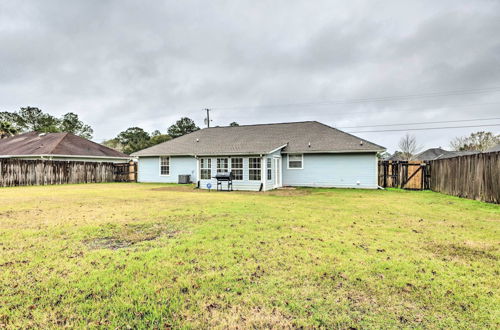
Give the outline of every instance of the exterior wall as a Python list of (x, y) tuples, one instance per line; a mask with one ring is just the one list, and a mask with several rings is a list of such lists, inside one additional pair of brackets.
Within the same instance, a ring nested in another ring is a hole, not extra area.
[[(262, 157), (261, 170), (261, 181), (249, 181), (249, 156), (242, 156), (243, 160), (243, 180), (233, 180), (233, 190), (243, 190), (258, 191), (263, 182), (263, 190), (270, 190), (274, 188), (274, 178), (275, 174), (274, 161), (272, 163), (272, 175), (271, 180), (267, 180), (267, 158), (281, 157), (282, 186), (291, 186), (329, 187), (350, 188), (363, 188), (374, 189), (378, 186), (376, 153), (317, 154), (303, 154), (303, 169), (288, 169), (288, 155), (278, 152)], [(198, 159), (191, 157), (170, 157), (170, 176), (160, 176), (160, 162), (159, 157), (140, 157), (138, 167), (138, 182), (153, 182), (178, 183), (178, 175), (189, 174), (192, 182), (197, 182), (199, 171)], [(212, 183), (212, 189), (217, 189), (217, 180), (213, 179), (200, 180), (200, 188), (207, 189), (207, 184)], [(211, 177), (215, 176), (217, 171), (217, 159), (221, 157), (209, 157), (211, 161)], [(229, 170), (231, 170), (230, 156), (229, 161)], [(223, 190), (227, 187), (223, 182)]]
[(344, 154), (303, 154), (303, 169), (288, 169), (288, 155), (284, 154), (282, 159), (283, 181), (283, 186), (300, 186), (323, 187), (362, 188), (376, 189), (378, 187), (377, 168), (377, 160), (376, 153), (348, 153)]
[(138, 163), (138, 182), (170, 183), (178, 183), (178, 175), (183, 175), (187, 174), (191, 175), (191, 182), (197, 182), (196, 171), (196, 158), (187, 156), (185, 157), (170, 157), (170, 174), (167, 176), (160, 175), (160, 157), (140, 157)]
[[(259, 155), (254, 156), (231, 156), (237, 158), (243, 158), (243, 180), (233, 180), (233, 190), (238, 190), (259, 191), (262, 180), (260, 181), (249, 180), (249, 158), (260, 157)], [(211, 176), (214, 177), (217, 172), (217, 158), (229, 158), (229, 171), (231, 171), (230, 157), (219, 156), (221, 157), (199, 157), (202, 158), (211, 158)], [(200, 180), (200, 189), (207, 189), (207, 184), (211, 182), (212, 188), (210, 189), (217, 189), (217, 180), (213, 179), (207, 180), (209, 179)], [(222, 189), (227, 189), (227, 185), (224, 181), (222, 184)], [(261, 180), (262, 176), (266, 174), (261, 171)], [(261, 170), (262, 168), (262, 159), (261, 161)]]

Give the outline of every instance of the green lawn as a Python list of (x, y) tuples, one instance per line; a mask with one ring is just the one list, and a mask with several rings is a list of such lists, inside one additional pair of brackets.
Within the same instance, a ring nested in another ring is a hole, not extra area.
[(338, 189), (303, 189), (260, 193), (199, 191), (174, 185), (122, 184), (90, 184), (57, 186), (0, 188), (0, 327), (131, 327), (242, 328), (253, 327), (398, 328), (402, 327), (461, 328), (468, 329), (500, 326), (499, 272), (500, 206), (462, 199), (431, 192), (342, 190)]

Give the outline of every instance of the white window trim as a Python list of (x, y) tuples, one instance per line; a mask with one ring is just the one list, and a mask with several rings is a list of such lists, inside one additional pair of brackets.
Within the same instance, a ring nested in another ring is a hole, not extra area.
[[(166, 177), (170, 176), (171, 170), (171, 160), (170, 156), (160, 156), (159, 159), (159, 176)], [(162, 162), (162, 158), (168, 158), (168, 173), (170, 174), (162, 174), (161, 172)]]
[[(263, 175), (262, 171), (264, 162), (262, 157), (248, 157), (248, 181), (261, 182), (262, 182), (263, 178), (264, 178)], [(250, 171), (252, 170), (258, 170), (260, 174), (260, 179), (250, 179)], [(259, 159), (260, 161), (260, 166), (255, 168), (251, 168), (250, 165), (250, 159)]]
[(240, 179), (233, 179), (233, 181), (244, 181), (244, 157), (234, 157), (230, 157), (228, 162), (228, 166), (229, 172), (233, 172), (233, 168), (232, 161), (233, 158), (236, 159), (241, 159), (241, 168), (234, 168), (237, 170), (241, 170), (242, 178)]
[(219, 172), (219, 159), (225, 159), (227, 164), (227, 169), (226, 167), (227, 172), (231, 172), (231, 168), (230, 159), (229, 157), (218, 157), (214, 160), (216, 160), (216, 174), (220, 173)]
[[(287, 169), (292, 170), (300, 170), (304, 168), (304, 155), (302, 154), (300, 154), (301, 158), (301, 162), (302, 166), (299, 168), (291, 168), (289, 167), (290, 159), (290, 154), (288, 154), (287, 157)], [(300, 155), (298, 154), (291, 154), (294, 155)]]
[[(213, 173), (212, 160), (214, 160), (210, 157), (201, 157), (199, 158), (200, 164), (200, 180), (212, 180), (212, 171)], [(210, 178), (206, 179), (201, 178), (203, 169), (204, 170), (210, 170)], [(210, 166), (205, 168), (203, 167), (202, 166), (202, 160), (206, 160), (208, 164), (209, 162), (210, 164)], [(215, 168), (215, 171), (217, 171), (217, 168)], [(216, 159), (215, 162), (217, 162)], [(216, 163), (215, 165), (217, 166)], [(211, 161), (208, 161), (209, 160)]]

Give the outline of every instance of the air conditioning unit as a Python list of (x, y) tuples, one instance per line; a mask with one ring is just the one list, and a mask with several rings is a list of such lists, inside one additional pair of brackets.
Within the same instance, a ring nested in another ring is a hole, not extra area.
[(178, 183), (181, 184), (189, 184), (190, 182), (190, 175), (179, 175), (178, 178)]

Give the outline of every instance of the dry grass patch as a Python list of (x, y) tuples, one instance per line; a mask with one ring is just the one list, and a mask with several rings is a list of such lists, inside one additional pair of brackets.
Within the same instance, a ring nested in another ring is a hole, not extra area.
[(161, 237), (173, 238), (179, 234), (180, 230), (174, 228), (170, 225), (163, 223), (145, 223), (139, 224), (133, 223), (135, 224), (125, 224), (122, 226), (117, 227), (113, 226), (113, 233), (111, 236), (89, 239), (85, 240), (84, 243), (89, 249), (109, 249), (114, 250), (131, 246), (142, 242), (155, 240)]

